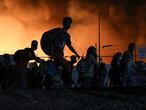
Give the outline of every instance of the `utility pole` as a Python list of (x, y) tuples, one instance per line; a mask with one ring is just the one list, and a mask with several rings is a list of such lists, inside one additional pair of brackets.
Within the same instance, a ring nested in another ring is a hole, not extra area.
[(99, 16), (98, 21), (99, 23), (98, 28), (98, 32), (99, 30), (98, 35), (98, 41), (99, 45), (97, 46), (99, 46), (98, 51), (99, 49), (99, 65), (100, 63), (100, 6), (99, 8), (99, 12), (98, 15), (99, 13), (98, 18)]

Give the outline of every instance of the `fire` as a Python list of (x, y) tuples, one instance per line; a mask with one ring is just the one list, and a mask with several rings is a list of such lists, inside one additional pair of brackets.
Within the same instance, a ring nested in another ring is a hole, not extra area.
[[(18, 49), (24, 48), (26, 47), (30, 47), (31, 40), (36, 39), (39, 43), (43, 32), (44, 32), (55, 27), (61, 26), (62, 21), (61, 21), (64, 16), (71, 16), (73, 19), (73, 23), (71, 28), (69, 32), (71, 36), (72, 43), (75, 48), (80, 55), (86, 54), (86, 51), (89, 46), (97, 44), (97, 50), (98, 48), (98, 23), (99, 25), (98, 18), (98, 6), (93, 6), (92, 3), (81, 2), (77, 0), (66, 0), (59, 3), (61, 3), (57, 8), (55, 3), (58, 3), (58, 0), (35, 0), (37, 1), (31, 0), (3, 0), (3, 3), (0, 2), (0, 5), (3, 5), (0, 15), (0, 45), (1, 49), (0, 50), (1, 54), (6, 53), (4, 52), (10, 53), (14, 53)], [(113, 3), (109, 4), (103, 3), (103, 7), (101, 7), (101, 47), (101, 56), (112, 56), (115, 52), (119, 51), (123, 52), (127, 47), (128, 43), (134, 41), (137, 43), (145, 43), (146, 39), (145, 38), (146, 34), (145, 30), (146, 26), (145, 15), (146, 17), (145, 11), (145, 7), (139, 6), (138, 10), (133, 14), (136, 14), (131, 17), (129, 10), (125, 9), (124, 3), (119, 5)], [(41, 49), (39, 44), (39, 47), (36, 53), (39, 56), (45, 56)], [(65, 52), (66, 56), (72, 55), (72, 54), (66, 47)], [(103, 45), (113, 45), (107, 48), (102, 48)]]

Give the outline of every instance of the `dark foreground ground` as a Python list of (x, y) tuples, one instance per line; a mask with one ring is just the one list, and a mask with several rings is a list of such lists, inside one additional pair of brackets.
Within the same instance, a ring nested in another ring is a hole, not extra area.
[(91, 91), (87, 90), (81, 91), (83, 90), (60, 90), (56, 91), (52, 90), (47, 91), (41, 90), (36, 90), (18, 91), (14, 90), (4, 91), (0, 91), (0, 110), (146, 110), (146, 94), (145, 90), (135, 89), (126, 90), (120, 89), (113, 90), (111, 89), (106, 90), (101, 89), (99, 90), (93, 90)]

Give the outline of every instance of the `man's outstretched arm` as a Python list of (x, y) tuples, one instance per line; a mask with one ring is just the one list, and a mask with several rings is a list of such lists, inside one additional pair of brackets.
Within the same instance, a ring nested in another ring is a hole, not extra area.
[(79, 60), (80, 57), (73, 47), (72, 45), (67, 45), (68, 47), (78, 58)]

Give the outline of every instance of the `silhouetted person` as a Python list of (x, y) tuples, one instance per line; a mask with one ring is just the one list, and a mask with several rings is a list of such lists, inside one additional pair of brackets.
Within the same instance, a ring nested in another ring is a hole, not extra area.
[(40, 58), (36, 56), (34, 51), (37, 50), (38, 44), (39, 43), (35, 40), (34, 39), (31, 43), (31, 47), (30, 48), (26, 48), (23, 50), (27, 53), (28, 57), (27, 55), (29, 61), (30, 60), (36, 60), (34, 61), (39, 62), (43, 59), (40, 59)]
[(27, 67), (28, 62), (31, 60), (35, 60), (37, 62), (41, 61), (40, 60), (40, 59), (38, 56), (37, 58), (34, 51), (37, 50), (38, 42), (35, 40), (34, 39), (31, 43), (31, 47), (30, 48), (26, 48), (18, 50), (14, 53), (14, 60), (16, 63), (16, 65), (19, 65), (20, 63), (21, 67), (25, 67), (23, 68)]
[(73, 80), (72, 79), (72, 74), (73, 66), (77, 61), (76, 62), (76, 57), (77, 56), (73, 55), (70, 57), (70, 61), (67, 61), (67, 62), (63, 71), (62, 74), (63, 85), (65, 88), (67, 88), (65, 87), (70, 88), (72, 84), (74, 84)]
[(50, 89), (52, 85), (51, 77), (48, 73), (48, 67), (47, 69), (48, 63), (45, 61), (41, 61), (39, 65), (39, 68), (41, 72), (42, 79), (41, 84), (41, 88), (44, 89)]
[(86, 61), (84, 57), (82, 55), (82, 57), (77, 64), (77, 70), (79, 75), (77, 83), (79, 87), (84, 79), (83, 76), (85, 74), (86, 68)]
[(31, 46), (32, 47), (18, 50), (14, 53), (14, 60), (16, 63), (15, 70), (14, 70), (16, 74), (15, 75), (16, 80), (15, 84), (17, 85), (18, 84), (20, 86), (25, 86), (24, 88), (28, 87), (27, 86), (27, 78), (26, 76), (28, 73), (29, 72), (27, 66), (30, 60), (34, 60), (38, 62), (40, 62), (41, 59), (35, 55), (34, 51), (37, 49), (38, 43), (36, 40), (34, 40), (31, 42)]
[(64, 57), (64, 50), (65, 44), (79, 59), (79, 56), (73, 47), (71, 42), (69, 33), (67, 32), (70, 28), (71, 27), (72, 19), (71, 17), (64, 17), (63, 20), (62, 25), (63, 23), (63, 27), (55, 28), (44, 33), (43, 36), (41, 40), (41, 46), (43, 50), (46, 54), (51, 56), (53, 58), (57, 65), (65, 65), (66, 61), (67, 62), (65, 58)]
[(108, 79), (107, 75), (106, 64), (104, 62), (100, 62), (99, 73), (98, 78), (99, 82), (98, 86), (101, 87), (107, 87), (108, 85)]
[(26, 75), (28, 71), (28, 70), (27, 66), (29, 62), (29, 56), (27, 52), (26, 53), (25, 49), (20, 49), (22, 50), (17, 50), (14, 54), (14, 60), (16, 63), (16, 65), (14, 67), (14, 72), (13, 70), (14, 78), (14, 88), (17, 89), (24, 89), (25, 88), (26, 90), (27, 86), (26, 82), (27, 84)]
[(129, 49), (125, 51), (122, 58), (121, 63), (121, 70), (122, 76), (123, 86), (129, 86), (132, 82), (131, 76), (132, 68), (134, 62), (133, 61), (133, 52), (135, 48), (135, 44), (133, 43), (129, 43), (128, 48)]
[[(67, 67), (64, 66), (67, 66), (67, 61), (64, 57), (64, 50), (65, 44), (79, 59), (79, 55), (78, 54), (73, 47), (71, 41), (69, 33), (67, 32), (70, 28), (71, 27), (72, 19), (71, 17), (64, 17), (62, 23), (63, 27), (55, 28), (48, 31), (44, 33), (41, 39), (41, 47), (44, 52), (48, 55), (52, 57), (50, 58), (55, 60), (54, 61), (58, 71), (58, 73), (62, 73), (63, 69)], [(55, 80), (53, 81), (58, 80), (60, 75), (61, 77), (61, 74), (59, 74), (54, 77), (58, 77), (58, 78), (54, 78)], [(56, 81), (58, 82), (60, 81)]]
[(111, 64), (111, 68), (109, 72), (110, 81), (110, 85), (117, 86), (115, 87), (120, 86), (122, 85), (121, 78), (121, 65), (122, 53), (121, 52), (117, 52), (113, 57)]
[(79, 74), (80, 80), (79, 82), (81, 83), (81, 87), (89, 87), (93, 86), (94, 79), (95, 73), (95, 66), (96, 68), (98, 67), (98, 63), (96, 59), (97, 59), (96, 48), (94, 46), (90, 46), (87, 50), (86, 56), (84, 60), (83, 58), (77, 65), (78, 70)]

